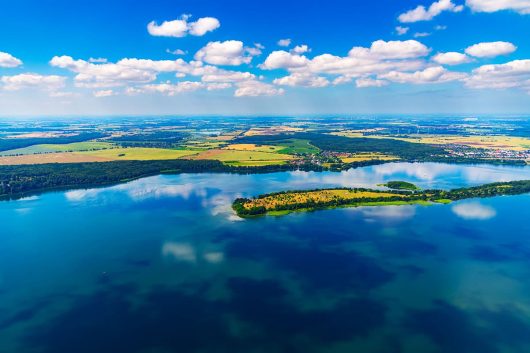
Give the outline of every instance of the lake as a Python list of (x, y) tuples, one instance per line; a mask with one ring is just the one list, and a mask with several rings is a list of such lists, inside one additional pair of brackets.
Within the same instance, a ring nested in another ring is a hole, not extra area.
[(406, 180), (424, 188), (453, 188), (499, 181), (530, 179), (530, 167), (474, 166), (427, 163), (392, 163), (340, 172), (291, 172), (255, 175), (193, 174), (155, 176), (105, 188), (52, 192), (15, 201), (0, 201), (0, 353), (167, 353), (171, 352), (272, 353), (278, 352), (461, 353), (530, 352), (530, 195), (466, 200), (447, 205), (345, 208), (241, 220), (231, 211), (231, 202), (237, 197), (247, 197), (274, 191), (334, 186), (373, 187), (390, 180)]

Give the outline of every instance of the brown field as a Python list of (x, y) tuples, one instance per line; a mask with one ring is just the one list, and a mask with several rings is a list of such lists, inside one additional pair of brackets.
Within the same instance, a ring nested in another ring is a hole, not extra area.
[(31, 155), (27, 155), (4, 157), (0, 157), (0, 165), (17, 165), (36, 164), (59, 163), (69, 163), (92, 162), (105, 162), (113, 159), (107, 158), (73, 153), (65, 152), (63, 153), (35, 154)]
[(368, 198), (402, 197), (404, 196), (393, 193), (365, 191), (357, 191), (341, 189), (330, 189), (326, 190), (293, 192), (282, 194), (278, 194), (252, 200), (242, 205), (247, 209), (264, 206), (268, 210), (273, 210), (278, 206), (292, 205), (301, 204), (312, 201), (316, 203), (323, 203), (335, 200), (352, 200)]

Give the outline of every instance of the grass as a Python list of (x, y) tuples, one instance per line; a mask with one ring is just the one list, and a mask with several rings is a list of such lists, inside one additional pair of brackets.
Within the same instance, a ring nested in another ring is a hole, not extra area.
[(197, 159), (218, 160), (229, 165), (242, 166), (278, 165), (286, 163), (288, 161), (293, 159), (295, 157), (283, 154), (258, 151), (247, 151), (224, 149), (218, 149), (214, 150), (209, 150), (201, 153), (193, 157), (193, 159)]
[(285, 154), (315, 154), (321, 151), (320, 149), (310, 144), (309, 140), (297, 139), (288, 139), (286, 140), (278, 141), (277, 145), (284, 148), (278, 152), (280, 153)]
[(104, 142), (76, 142), (78, 143), (62, 144), (40, 144), (23, 148), (16, 149), (0, 152), (0, 156), (27, 155), (47, 153), (68, 152), (88, 151), (93, 150), (98, 150), (107, 149), (115, 147), (115, 145), (110, 143)]
[(105, 158), (111, 160), (166, 160), (192, 156), (197, 154), (197, 151), (189, 150), (166, 149), (158, 148), (139, 148), (136, 147), (132, 148), (118, 148), (96, 151), (78, 152), (81, 154), (89, 156)]

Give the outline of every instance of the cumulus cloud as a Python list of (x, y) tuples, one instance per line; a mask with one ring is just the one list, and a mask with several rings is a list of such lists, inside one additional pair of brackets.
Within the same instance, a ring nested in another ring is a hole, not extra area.
[[(222, 65), (237, 66), (243, 64), (249, 64), (251, 61), (253, 56), (260, 54), (259, 48), (245, 48), (243, 42), (235, 40), (228, 40), (223, 42), (218, 41), (209, 43), (195, 54), (195, 60), (203, 61), (204, 62), (215, 65)], [(254, 50), (258, 49), (258, 51)]]
[(109, 97), (115, 95), (116, 93), (112, 90), (101, 90), (93, 92), (94, 97), (99, 98)]
[(0, 67), (7, 68), (14, 68), (19, 66), (22, 65), (22, 61), (19, 59), (8, 53), (4, 52), (0, 52)]
[(471, 88), (492, 88), (497, 89), (516, 88), (520, 88), (530, 93), (530, 60), (517, 60), (502, 64), (498, 64), (484, 65), (473, 70), (470, 76), (466, 81), (466, 85)]
[(289, 38), (285, 39), (280, 39), (277, 43), (279, 46), (284, 47), (289, 47), (291, 44), (291, 39), (287, 39)]
[(286, 69), (306, 66), (309, 61), (305, 56), (298, 55), (281, 50), (279, 51), (272, 51), (266, 59), (264, 63), (260, 65), (260, 68), (268, 70), (277, 69)]
[(378, 40), (373, 42), (370, 48), (368, 49), (360, 47), (355, 47), (350, 51), (349, 56), (373, 56), (382, 59), (402, 59), (415, 58), (425, 56), (431, 51), (423, 44), (415, 40), (399, 41), (388, 41)]
[(195, 36), (202, 36), (220, 27), (220, 23), (218, 19), (211, 17), (200, 18), (194, 22), (188, 22), (189, 16), (184, 14), (180, 19), (162, 22), (159, 26), (155, 21), (151, 21), (147, 26), (148, 33), (153, 36), (174, 37), (178, 38), (187, 36), (189, 34)]
[(473, 60), (466, 55), (461, 53), (455, 52), (448, 52), (444, 53), (438, 53), (431, 59), (435, 62), (442, 65), (458, 65), (466, 63), (468, 63)]
[(291, 51), (291, 53), (298, 54), (302, 54), (310, 52), (311, 50), (308, 46), (304, 44), (305, 45), (298, 45), (294, 47)]
[(477, 12), (485, 12), (490, 13), (505, 10), (510, 10), (515, 11), (521, 14), (530, 14), (530, 0), (466, 0), (466, 5), (474, 11)]
[(413, 72), (402, 72), (394, 71), (384, 74), (378, 76), (378, 78), (387, 80), (398, 83), (423, 84), (443, 83), (458, 80), (462, 80), (466, 77), (466, 73), (455, 72), (451, 72), (440, 66), (435, 67), (430, 67), (425, 69), (425, 70)]
[(466, 203), (458, 203), (452, 207), (452, 211), (459, 217), (468, 220), (485, 220), (490, 219), (496, 216), (496, 211), (491, 207), (482, 204), (478, 202), (468, 202)]
[(235, 97), (242, 97), (271, 96), (282, 95), (284, 92), (284, 90), (280, 88), (277, 88), (273, 85), (262, 82), (255, 80), (248, 81), (242, 82), (237, 84), (238, 88), (235, 92)]
[(320, 87), (325, 87), (329, 85), (329, 81), (326, 78), (322, 77), (315, 76), (311, 74), (303, 73), (293, 73), (293, 74), (274, 80), (273, 83), (277, 85), (281, 85), (294, 87), (296, 86), (317, 88)]
[(388, 81), (381, 80), (369, 78), (361, 78), (356, 80), (356, 87), (359, 88), (378, 87), (382, 87), (388, 85)]
[(171, 49), (166, 49), (166, 53), (180, 56), (182, 55), (186, 55), (187, 53), (188, 52), (181, 49), (169, 50)]
[(455, 4), (450, 0), (440, 0), (433, 3), (427, 9), (425, 6), (421, 5), (412, 10), (406, 12), (398, 16), (398, 20), (403, 23), (410, 23), (422, 21), (429, 21), (443, 12), (459, 12), (463, 10), (464, 6)]
[[(90, 88), (108, 88), (122, 86), (130, 86), (153, 83), (157, 78), (159, 73), (164, 73), (174, 72), (177, 77), (181, 78), (189, 75), (197, 77), (201, 77), (202, 81), (210, 83), (219, 83), (238, 82), (255, 79), (255, 75), (247, 72), (243, 72), (226, 70), (197, 61), (186, 62), (182, 59), (170, 60), (157, 60), (130, 58), (124, 58), (115, 63), (94, 64), (83, 60), (75, 60), (71, 57), (67, 56), (55, 57), (49, 62), (52, 66), (66, 69), (76, 73), (75, 80), (76, 86)], [(183, 86), (176, 88), (166, 88), (166, 92), (177, 92), (183, 89)], [(165, 86), (161, 86), (160, 90), (163, 91)], [(213, 86), (204, 86), (204, 88), (210, 88)], [(128, 92), (134, 92), (133, 89)]]
[(410, 29), (409, 27), (397, 26), (395, 29), (397, 34), (401, 36), (401, 35), (405, 35)]
[(25, 73), (11, 76), (2, 76), (0, 79), (3, 89), (7, 90), (14, 91), (27, 88), (36, 88), (45, 90), (50, 91), (55, 91), (60, 89), (65, 86), (66, 77), (54, 75), (42, 75), (35, 73)]
[(180, 81), (182, 82), (172, 83), (170, 82), (154, 84), (149, 84), (137, 87), (138, 92), (145, 92), (158, 93), (163, 94), (169, 96), (173, 96), (184, 93), (196, 91), (202, 89), (210, 90), (214, 90), (223, 89), (231, 87), (231, 84), (221, 83), (207, 83), (196, 81)]
[(507, 55), (514, 52), (518, 48), (510, 42), (497, 41), (495, 42), (485, 42), (476, 44), (469, 47), (464, 51), (469, 55), (480, 58), (489, 58), (498, 56), (503, 55)]

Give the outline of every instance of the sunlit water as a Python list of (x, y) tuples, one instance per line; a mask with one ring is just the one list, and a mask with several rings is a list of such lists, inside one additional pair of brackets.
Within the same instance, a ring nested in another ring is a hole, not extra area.
[(107, 188), (49, 193), (16, 201), (0, 202), (0, 352), (86, 353), (249, 352), (377, 352), (461, 353), (530, 352), (530, 195), (463, 201), (450, 205), (348, 208), (243, 220), (234, 215), (230, 207), (233, 198), (281, 190), (336, 186), (374, 186), (388, 180), (407, 180), (425, 188), (451, 188), (500, 181), (530, 179), (530, 168), (395, 163), (335, 173), (310, 173), (300, 172), (259, 175), (194, 174), (151, 177)]

